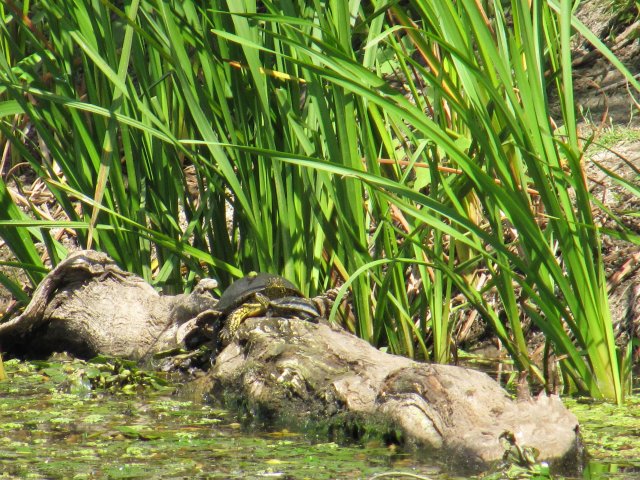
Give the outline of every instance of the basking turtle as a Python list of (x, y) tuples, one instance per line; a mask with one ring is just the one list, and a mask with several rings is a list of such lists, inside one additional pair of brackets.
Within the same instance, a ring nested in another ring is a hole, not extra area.
[(315, 301), (304, 296), (293, 283), (280, 276), (266, 273), (251, 273), (230, 285), (224, 292), (215, 308), (216, 315), (223, 320), (223, 327), (220, 336), (225, 343), (229, 341), (237, 331), (241, 324), (248, 318), (264, 315), (289, 316), (310, 320), (322, 316), (322, 310)]

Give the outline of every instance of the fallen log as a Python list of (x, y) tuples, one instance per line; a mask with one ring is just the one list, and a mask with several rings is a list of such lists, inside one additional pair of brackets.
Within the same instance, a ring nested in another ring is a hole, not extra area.
[(401, 430), (406, 441), (416, 447), (443, 452), (459, 467), (482, 469), (501, 459), (505, 453), (504, 436), (512, 435), (520, 446), (534, 447), (539, 453), (539, 459), (569, 466), (579, 465), (579, 431), (577, 419), (563, 405), (559, 397), (542, 395), (534, 399), (514, 400), (488, 375), (471, 369), (446, 365), (428, 364), (381, 352), (361, 339), (323, 323), (315, 324), (294, 319), (259, 318), (247, 320), (239, 331), (236, 339), (220, 353), (210, 373), (211, 389), (215, 394), (228, 396), (230, 392), (250, 403), (250, 409), (271, 413), (276, 417), (295, 418), (297, 423), (309, 418), (328, 418), (343, 412), (388, 419)]
[(178, 347), (192, 325), (187, 322), (201, 312), (213, 307), (216, 301), (209, 291), (218, 284), (209, 278), (200, 282), (190, 295), (162, 296), (144, 280), (120, 269), (113, 260), (103, 253), (89, 250), (74, 252), (49, 273), (35, 291), (30, 303), (21, 315), (0, 325), (0, 348), (4, 351), (22, 356), (43, 357), (55, 351), (66, 351), (82, 358), (90, 358), (100, 354), (137, 360), (149, 357), (155, 353)]
[[(568, 465), (579, 465), (579, 431), (577, 419), (562, 404), (557, 396), (540, 396), (534, 399), (514, 400), (486, 374), (462, 367), (427, 364), (382, 352), (347, 332), (324, 322), (316, 323), (284, 318), (253, 318), (245, 321), (230, 343), (218, 353), (215, 362), (204, 378), (211, 398), (240, 399), (252, 409), (300, 426), (311, 419), (342, 419), (349, 415), (363, 419), (382, 419), (400, 431), (405, 442), (413, 446), (443, 453), (459, 467), (482, 469), (503, 458), (508, 447), (502, 439), (511, 438), (520, 447), (533, 447), (539, 452), (539, 460)], [(20, 317), (0, 325), (0, 345), (3, 350), (29, 356), (64, 350), (83, 357), (102, 354), (145, 360), (155, 353), (181, 345), (185, 337), (192, 337), (216, 303), (210, 292), (215, 284), (210, 280), (202, 282), (191, 295), (162, 296), (140, 278), (122, 271), (106, 255), (84, 250), (72, 255), (51, 272), (36, 291), (31, 303)]]

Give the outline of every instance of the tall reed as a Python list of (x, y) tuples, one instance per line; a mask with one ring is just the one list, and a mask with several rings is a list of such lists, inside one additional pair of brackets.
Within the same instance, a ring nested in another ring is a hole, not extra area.
[[(351, 289), (357, 335), (397, 353), (447, 362), (452, 356), (453, 297), (461, 293), (495, 331), (519, 367), (544, 381), (544, 372), (529, 358), (523, 321), (528, 318), (542, 331), (561, 364), (566, 386), (621, 402), (624, 382), (611, 328), (598, 233), (584, 176), (573, 101), (570, 41), (576, 30), (604, 49), (571, 13), (571, 2), (539, 1), (412, 0), (405, 3), (290, 0), (268, 1), (160, 2), (38, 1), (22, 10), (14, 0), (6, 0), (0, 27), (0, 128), (14, 163), (28, 162), (65, 212), (61, 221), (30, 207), (31, 217), (20, 211), (4, 180), (0, 181), (0, 234), (35, 284), (43, 277), (42, 247), (55, 263), (66, 251), (50, 229), (62, 226), (72, 229), (80, 246), (96, 245), (129, 269), (171, 292), (201, 276), (214, 275), (224, 284), (247, 270), (281, 272), (311, 295), (344, 280)], [(561, 113), (553, 117), (548, 99), (552, 93), (559, 98)], [(1, 273), (0, 282), (18, 292), (17, 283)]]

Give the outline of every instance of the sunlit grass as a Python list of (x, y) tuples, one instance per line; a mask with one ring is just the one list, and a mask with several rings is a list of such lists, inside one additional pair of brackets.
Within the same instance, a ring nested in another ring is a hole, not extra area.
[(616, 126), (618, 125), (613, 125), (599, 131), (595, 132), (595, 136), (591, 148), (588, 150), (589, 156), (605, 149), (615, 148), (616, 145), (625, 142), (636, 142), (640, 141), (640, 128)]

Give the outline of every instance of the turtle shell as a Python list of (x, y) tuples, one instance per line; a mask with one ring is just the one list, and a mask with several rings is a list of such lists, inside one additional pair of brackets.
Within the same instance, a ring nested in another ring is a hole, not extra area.
[(260, 293), (270, 299), (276, 299), (290, 296), (297, 297), (305, 297), (293, 283), (282, 277), (277, 275), (266, 273), (259, 273), (246, 276), (232, 283), (223, 293), (216, 307), (219, 312), (224, 315), (230, 312), (250, 299), (253, 294)]

